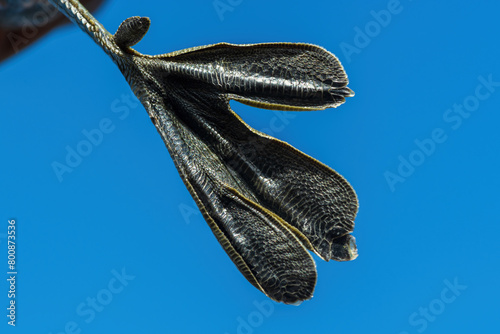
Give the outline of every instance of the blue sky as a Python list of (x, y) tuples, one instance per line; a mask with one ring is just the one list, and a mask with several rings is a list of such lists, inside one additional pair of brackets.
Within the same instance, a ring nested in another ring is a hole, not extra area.
[[(421, 0), (354, 2), (311, 1), (296, 5), (283, 1), (220, 0), (180, 2), (108, 1), (95, 16), (113, 33), (123, 19), (133, 15), (150, 16), (152, 23), (149, 33), (135, 48), (143, 53), (156, 54), (210, 43), (303, 42), (319, 44), (340, 57), (356, 95), (336, 110), (294, 113), (272, 112), (231, 102), (234, 109), (252, 126), (286, 141), (340, 172), (354, 187), (361, 202), (355, 230), (360, 257), (347, 263), (317, 261), (318, 281), (314, 297), (298, 307), (273, 303), (245, 280), (216, 241), (183, 184), (157, 132), (114, 64), (84, 33), (69, 25), (52, 33), (22, 53), (0, 65), (0, 201), (2, 277), (6, 277), (6, 237), (8, 220), (14, 218), (17, 225), (17, 329), (7, 325), (8, 286), (5, 278), (0, 282), (1, 331), (23, 333), (288, 333), (317, 332), (340, 333), (466, 333), (498, 330), (499, 219), (496, 208), (500, 199), (498, 109), (500, 98), (499, 4), (461, 1), (450, 4)], [(81, 148), (90, 152), (79, 161), (74, 159), (72, 171), (58, 177), (53, 168), (54, 162), (64, 163), (69, 151)], [(103, 136), (89, 147), (82, 144), (98, 128)]]

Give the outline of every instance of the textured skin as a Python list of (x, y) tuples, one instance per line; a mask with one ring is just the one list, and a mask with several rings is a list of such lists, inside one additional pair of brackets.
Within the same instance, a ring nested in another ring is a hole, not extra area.
[(78, 0), (50, 0), (48, 1), (73, 22), (81, 28), (81, 30), (88, 34), (116, 63), (125, 56), (124, 55), (119, 46), (114, 42), (113, 35), (108, 32), (85, 8)]
[(345, 101), (344, 96), (352, 96), (352, 91), (345, 87), (348, 81), (342, 67), (338, 61), (331, 53), (314, 45), (283, 43), (260, 44), (243, 46), (221, 43), (215, 45), (198, 48), (194, 51), (176, 55), (171, 71), (178, 73), (184, 76), (206, 82), (226, 93), (233, 94), (233, 98), (251, 104), (282, 109), (309, 110), (323, 109), (337, 106)]
[(136, 44), (144, 37), (148, 30), (150, 25), (150, 20), (146, 17), (140, 17), (136, 16), (127, 19), (123, 21), (119, 27), (114, 35), (114, 40), (117, 45), (122, 48), (126, 48), (132, 46)]
[(90, 27), (86, 32), (111, 56), (144, 106), (166, 145), (183, 180), (217, 239), (241, 272), (252, 284), (274, 300), (286, 303), (296, 303), (312, 297), (316, 281), (316, 266), (307, 249), (312, 250), (325, 260), (353, 260), (357, 255), (355, 242), (351, 234), (357, 209), (357, 199), (353, 189), (346, 180), (332, 169), (283, 142), (254, 130), (244, 123), (229, 107), (229, 99), (235, 99), (259, 107), (290, 110), (315, 110), (338, 106), (353, 92), (346, 87), (348, 80), (340, 63), (331, 53), (315, 45), (283, 43), (244, 45), (218, 44), (194, 48), (157, 56), (142, 55), (129, 47), (126, 41), (133, 40), (144, 33), (134, 30), (135, 24), (123, 24), (117, 37), (121, 45), (85, 12), (76, 1), (55, 1), (67, 15), (77, 20), (81, 17), (80, 27)]

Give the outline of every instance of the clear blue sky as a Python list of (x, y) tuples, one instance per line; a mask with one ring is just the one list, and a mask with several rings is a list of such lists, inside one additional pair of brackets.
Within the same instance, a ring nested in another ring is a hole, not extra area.
[[(7, 326), (7, 280), (0, 280), (1, 333), (342, 333), (465, 333), (498, 331), (499, 217), (499, 154), (500, 56), (498, 15), (500, 4), (463, 1), (447, 3), (425, 0), (352, 2), (312, 1), (295, 4), (285, 1), (218, 1), (229, 7), (219, 16), (212, 1), (108, 1), (95, 16), (113, 33), (123, 19), (136, 15), (151, 17), (151, 30), (135, 49), (155, 55), (193, 46), (219, 42), (246, 43), (283, 41), (316, 43), (335, 53), (344, 65), (356, 95), (339, 108), (316, 112), (278, 113), (232, 103), (233, 108), (250, 124), (282, 139), (336, 169), (349, 180), (357, 192), (361, 204), (355, 230), (360, 257), (348, 263), (317, 261), (318, 281), (314, 298), (297, 307), (273, 303), (245, 280), (216, 241), (180, 179), (159, 135), (113, 63), (88, 37), (72, 25), (57, 30), (16, 57), (0, 64), (0, 258), (2, 277), (6, 278), (6, 237), (8, 219), (17, 219), (17, 329)], [(69, 149), (92, 151), (59, 179), (52, 168), (54, 161), (64, 163)], [(96, 145), (84, 147), (85, 133), (102, 127), (107, 131)]]

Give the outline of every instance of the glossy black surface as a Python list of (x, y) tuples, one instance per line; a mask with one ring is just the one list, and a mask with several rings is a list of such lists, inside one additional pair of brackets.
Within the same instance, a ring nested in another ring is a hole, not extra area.
[[(357, 199), (354, 191), (347, 181), (332, 169), (283, 142), (252, 129), (231, 110), (228, 100), (233, 99), (258, 107), (287, 110), (316, 110), (339, 106), (353, 92), (346, 87), (348, 81), (342, 66), (333, 54), (317, 46), (305, 44), (279, 43), (247, 45), (233, 45), (224, 43), (194, 48), (157, 56), (143, 55), (130, 48), (146, 33), (149, 20), (137, 17), (128, 19), (113, 37), (75, 1), (52, 1), (93, 38), (113, 59), (148, 112), (151, 119), (166, 145), (184, 182), (219, 242), (241, 272), (252, 284), (274, 300), (287, 303), (296, 303), (312, 297), (316, 281), (315, 264), (308, 250), (317, 253), (322, 259), (344, 261), (354, 259), (357, 255), (355, 240), (351, 235), (357, 210)], [(81, 13), (82, 20), (75, 12)]]

